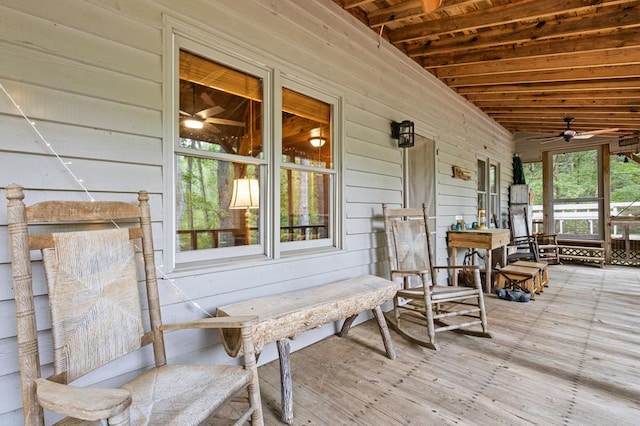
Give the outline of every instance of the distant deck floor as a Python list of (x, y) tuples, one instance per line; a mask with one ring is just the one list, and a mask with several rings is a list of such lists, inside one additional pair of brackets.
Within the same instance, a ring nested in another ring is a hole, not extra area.
[[(640, 268), (609, 266), (603, 268), (575, 265), (551, 265), (549, 269), (550, 287), (532, 303), (506, 302), (491, 294), (486, 297), (492, 340), (445, 332), (438, 335), (441, 350), (437, 352), (411, 344), (392, 332), (392, 336), (398, 356), (394, 362), (386, 358), (375, 321), (371, 320), (352, 329), (346, 339), (333, 336), (291, 354), (295, 425), (533, 425), (637, 425), (640, 421)], [(278, 361), (259, 367), (266, 425), (281, 425)]]

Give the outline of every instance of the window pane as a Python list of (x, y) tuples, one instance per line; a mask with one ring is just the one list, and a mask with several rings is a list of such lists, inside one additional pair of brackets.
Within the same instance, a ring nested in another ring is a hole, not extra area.
[[(181, 147), (262, 158), (263, 154), (262, 139), (263, 116), (262, 111), (262, 80), (181, 50), (180, 55), (180, 89), (179, 114)], [(184, 140), (198, 140), (200, 144), (194, 145)]]
[(553, 209), (554, 209), (555, 233), (564, 236), (583, 236), (591, 238), (597, 238), (600, 234), (600, 222), (598, 218), (599, 204), (596, 202), (568, 202), (561, 204), (554, 204)]
[(331, 105), (283, 87), (282, 136), (282, 161), (286, 163), (304, 164), (316, 167), (327, 168), (332, 168), (331, 111)]
[(490, 174), (489, 178), (490, 182), (490, 192), (494, 194), (497, 193), (497, 169), (496, 165), (490, 165)]
[(477, 160), (478, 173), (477, 177), (478, 181), (478, 188), (477, 186), (478, 191), (485, 192), (487, 191), (486, 180), (486, 162), (482, 160)]
[(328, 238), (330, 202), (329, 201), (330, 175), (325, 173), (316, 173), (285, 169), (281, 169), (281, 205), (280, 220), (281, 232), (280, 241), (296, 241), (313, 239)]
[[(254, 244), (258, 244), (260, 240), (258, 197), (254, 190), (252, 203), (243, 203), (239, 200), (246, 199), (236, 193), (237, 206), (231, 206), (235, 188), (244, 189), (233, 184), (236, 177), (250, 177), (254, 189), (258, 187), (259, 168), (255, 166), (212, 159), (177, 155), (176, 226), (179, 252)], [(191, 143), (198, 144), (197, 140)], [(251, 184), (246, 189), (252, 188)]]

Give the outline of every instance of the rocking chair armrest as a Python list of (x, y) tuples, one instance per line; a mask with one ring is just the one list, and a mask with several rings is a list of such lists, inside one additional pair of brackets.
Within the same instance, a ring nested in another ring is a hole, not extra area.
[(428, 273), (428, 270), (424, 269), (426, 270), (391, 270), (391, 275), (410, 276), (419, 275), (423, 274)]
[(533, 241), (537, 241), (536, 237), (532, 236), (518, 236), (520, 237), (515, 237), (511, 239), (510, 245), (525, 244), (526, 244)]
[(240, 316), (233, 316), (208, 318), (181, 323), (164, 324), (159, 327), (163, 331), (198, 328), (199, 329), (240, 329), (246, 327), (251, 327), (258, 324), (258, 316), (254, 315), (244, 315)]
[(82, 388), (54, 382), (41, 378), (36, 380), (36, 390), (39, 404), (44, 408), (63, 415), (84, 420), (93, 421), (110, 418), (127, 410), (131, 404), (132, 400), (131, 394), (128, 390), (111, 388)]
[(480, 265), (437, 265), (439, 266), (434, 266), (434, 269), (480, 269)]

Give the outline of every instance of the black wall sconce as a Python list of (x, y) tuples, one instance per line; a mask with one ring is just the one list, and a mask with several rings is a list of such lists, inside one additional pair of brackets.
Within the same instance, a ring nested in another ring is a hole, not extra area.
[(405, 120), (400, 123), (394, 122), (391, 123), (391, 137), (398, 140), (398, 147), (403, 148), (414, 147), (414, 138), (415, 134), (414, 127), (414, 123), (407, 120)]

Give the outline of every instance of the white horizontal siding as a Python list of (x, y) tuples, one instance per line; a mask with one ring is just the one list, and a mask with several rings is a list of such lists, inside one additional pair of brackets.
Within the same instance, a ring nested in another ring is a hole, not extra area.
[[(211, 46), (246, 55), (252, 60), (279, 69), (288, 77), (324, 87), (344, 97), (343, 163), (345, 192), (345, 251), (227, 265), (182, 272), (159, 282), (165, 321), (181, 321), (204, 316), (190, 299), (212, 314), (217, 306), (261, 295), (274, 294), (329, 282), (365, 273), (388, 276), (381, 203), (402, 204), (402, 153), (390, 137), (390, 120), (412, 119), (418, 133), (436, 141), (437, 240), (439, 260), (446, 260), (446, 228), (456, 214), (475, 215), (476, 158), (489, 157), (502, 164), (501, 190), (505, 206), (514, 146), (508, 133), (384, 41), (329, 0), (236, 0), (230, 1), (120, 0), (59, 0), (51, 3), (34, 0), (0, 0), (0, 81), (51, 144), (97, 199), (115, 199), (135, 202), (135, 191), (145, 188), (151, 192), (157, 260), (173, 237), (163, 235), (164, 222), (174, 219), (163, 211), (167, 172), (164, 168), (164, 154), (171, 144), (163, 141), (162, 23), (164, 14), (192, 24), (194, 37)], [(28, 204), (48, 199), (82, 199), (86, 196), (2, 93), (0, 93), (0, 162), (0, 188), (14, 181), (27, 187), (26, 200)], [(20, 398), (11, 289), (4, 285), (0, 290), (0, 386), (9, 394), (0, 400), (0, 424), (16, 424)], [(187, 359), (209, 354), (210, 336), (196, 332), (171, 334), (167, 340), (170, 357)], [(86, 383), (118, 383), (151, 361), (147, 353), (124, 359), (114, 367), (95, 372)], [(39, 265), (34, 266), (40, 331), (47, 337), (46, 290)], [(0, 282), (10, 282), (7, 247), (0, 247)], [(451, 178), (452, 164), (473, 172), (470, 182)], [(0, 239), (6, 240), (6, 201), (0, 198)], [(328, 326), (312, 334), (315, 340), (335, 331)], [(266, 350), (260, 362), (271, 360), (276, 351)], [(296, 344), (309, 344), (312, 340), (300, 339)]]

